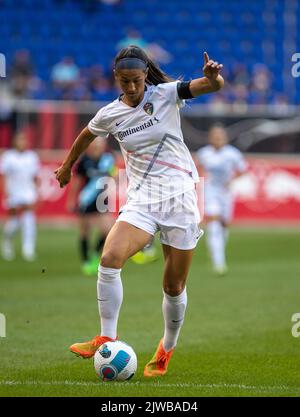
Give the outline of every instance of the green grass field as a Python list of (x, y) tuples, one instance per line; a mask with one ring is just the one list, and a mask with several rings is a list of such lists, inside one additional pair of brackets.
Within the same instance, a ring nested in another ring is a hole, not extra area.
[(299, 294), (300, 290), (300, 235), (298, 229), (233, 229), (228, 249), (230, 272), (225, 278), (216, 278), (210, 268), (204, 238), (199, 243), (190, 274), (188, 285), (189, 302), (184, 327), (167, 375), (163, 378), (147, 380), (143, 376), (143, 367), (153, 353), (162, 334), (163, 326), (161, 310), (162, 293), (161, 289), (162, 259), (150, 265), (139, 266), (129, 262), (123, 269), (124, 298), (118, 330), (120, 338), (133, 346), (138, 356), (138, 371), (132, 380), (125, 383), (104, 383), (97, 380), (92, 361), (79, 359), (68, 352), (68, 346), (76, 341), (86, 341), (98, 333), (98, 314), (96, 300), (96, 279), (81, 276), (77, 251), (77, 232), (71, 229), (61, 230), (51, 228), (39, 230), (39, 260), (30, 264), (19, 259), (11, 263), (0, 261), (0, 312), (6, 315), (7, 338), (0, 338), (0, 396), (170, 396), (300, 396), (300, 338), (294, 338), (291, 333), (293, 313), (300, 312)]

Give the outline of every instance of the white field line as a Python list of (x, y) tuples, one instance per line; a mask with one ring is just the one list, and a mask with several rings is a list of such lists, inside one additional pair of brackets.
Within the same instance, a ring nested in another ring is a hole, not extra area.
[[(231, 389), (236, 388), (242, 390), (252, 390), (263, 393), (264, 392), (297, 392), (300, 396), (300, 387), (296, 387), (283, 385), (273, 386), (258, 386), (238, 384), (228, 384), (226, 383), (210, 384), (182, 383), (168, 383), (154, 382), (150, 383), (132, 382), (118, 382), (109, 386), (112, 388), (124, 387), (129, 388), (143, 387), (166, 388), (191, 388), (202, 389), (200, 388), (216, 389), (220, 388)], [(62, 381), (26, 381), (4, 380), (0, 380), (0, 386), (72, 386), (95, 387), (100, 387), (101, 382), (91, 382), (69, 381), (68, 380)]]

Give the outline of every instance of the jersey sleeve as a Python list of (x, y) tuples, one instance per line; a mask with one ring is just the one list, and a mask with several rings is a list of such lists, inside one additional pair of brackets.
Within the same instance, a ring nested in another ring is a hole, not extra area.
[(180, 81), (176, 81), (160, 84), (160, 86), (163, 90), (163, 93), (165, 97), (170, 103), (178, 105), (179, 107), (183, 107), (185, 103), (185, 101), (184, 100), (179, 98), (178, 93), (178, 83), (180, 83)]
[(104, 137), (106, 137), (109, 132), (108, 132), (106, 124), (104, 118), (104, 111), (102, 107), (97, 113), (94, 117), (88, 124), (88, 128), (91, 133), (97, 136)]

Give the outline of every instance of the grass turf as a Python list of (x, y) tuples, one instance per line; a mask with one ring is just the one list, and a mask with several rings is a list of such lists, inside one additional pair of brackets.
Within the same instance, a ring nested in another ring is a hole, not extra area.
[(123, 270), (124, 298), (119, 324), (119, 336), (134, 347), (138, 357), (138, 372), (131, 381), (124, 383), (102, 383), (97, 380), (92, 361), (79, 359), (68, 352), (68, 346), (74, 342), (88, 340), (98, 332), (98, 316), (96, 300), (96, 279), (81, 276), (77, 250), (77, 232), (72, 229), (41, 229), (39, 233), (38, 260), (29, 264), (19, 259), (13, 262), (1, 262), (0, 295), (0, 312), (5, 314), (7, 323), (7, 338), (0, 338), (0, 396), (160, 396), (300, 396), (300, 362), (299, 349), (300, 339), (291, 336), (292, 314), (299, 311), (300, 271), (299, 245), (300, 239), (298, 231), (289, 229), (233, 229), (228, 248), (230, 273), (224, 278), (216, 278), (211, 271), (203, 237), (198, 246), (188, 281), (188, 307), (184, 326), (167, 375), (159, 379), (144, 379), (143, 366), (151, 357), (162, 334), (161, 294), (162, 256), (156, 263), (141, 266), (128, 262)]

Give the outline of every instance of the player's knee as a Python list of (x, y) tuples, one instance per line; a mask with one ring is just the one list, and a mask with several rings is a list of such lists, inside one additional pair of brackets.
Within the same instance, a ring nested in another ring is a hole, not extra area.
[(103, 254), (100, 261), (100, 265), (104, 267), (111, 268), (118, 268), (118, 269), (123, 267), (124, 261), (122, 257), (114, 250), (111, 250), (104, 253)]
[(165, 284), (164, 287), (164, 292), (170, 296), (173, 297), (175, 297), (181, 294), (183, 291), (185, 287), (185, 283), (184, 282), (180, 283), (174, 283)]

